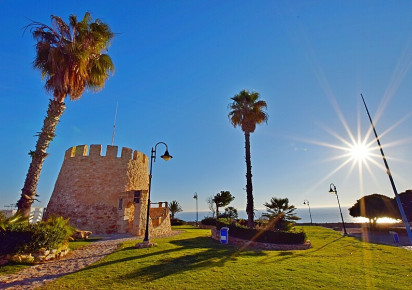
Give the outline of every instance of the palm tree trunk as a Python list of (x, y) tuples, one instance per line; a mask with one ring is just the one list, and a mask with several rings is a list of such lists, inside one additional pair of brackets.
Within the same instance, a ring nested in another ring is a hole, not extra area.
[(56, 127), (66, 107), (65, 106), (64, 102), (50, 99), (47, 115), (44, 120), (42, 131), (39, 133), (35, 151), (29, 151), (32, 159), (23, 187), (21, 197), (17, 204), (19, 213), (24, 217), (29, 218), (31, 206), (37, 196), (36, 191), (42, 167), (42, 166), (47, 155), (46, 151), (50, 143), (55, 136)]
[(246, 178), (247, 184), (246, 182), (247, 202), (246, 210), (248, 217), (248, 227), (253, 229), (254, 225), (254, 203), (253, 196), (252, 175), (251, 168), (252, 168), (251, 164), (250, 143), (250, 134), (249, 132), (245, 132), (245, 151), (246, 167), (247, 171), (246, 174)]

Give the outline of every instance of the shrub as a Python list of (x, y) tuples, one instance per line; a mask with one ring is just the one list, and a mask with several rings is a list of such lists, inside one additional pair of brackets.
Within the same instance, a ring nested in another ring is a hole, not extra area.
[(30, 231), (30, 226), (27, 220), (20, 215), (16, 214), (7, 218), (1, 214), (0, 219), (0, 255), (3, 255), (11, 253), (16, 253), (20, 249), (21, 245), (28, 243), (30, 240), (32, 235)]
[(32, 234), (30, 242), (23, 246), (22, 250), (26, 252), (38, 251), (42, 248), (51, 249), (59, 248), (64, 242), (68, 240), (71, 235), (75, 232), (75, 228), (69, 224), (69, 219), (65, 219), (61, 217), (52, 216), (48, 221), (39, 223), (33, 225), (32, 230)]
[(184, 225), (188, 224), (184, 221), (176, 218), (171, 218), (171, 225), (173, 226)]
[(201, 224), (205, 225), (209, 225), (216, 226), (217, 219), (212, 217), (204, 217), (206, 218), (202, 219)]
[(52, 216), (48, 221), (34, 224), (22, 223), (16, 223), (8, 224), (5, 228), (5, 230), (0, 230), (0, 254), (11, 254), (25, 252), (38, 252), (41, 248), (50, 249), (58, 248), (67, 241), (70, 236), (74, 233), (75, 228), (69, 224), (69, 220), (61, 217), (56, 217)]

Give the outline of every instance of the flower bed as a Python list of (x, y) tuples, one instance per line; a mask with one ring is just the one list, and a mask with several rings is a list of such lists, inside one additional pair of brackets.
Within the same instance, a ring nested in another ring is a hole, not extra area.
[[(305, 250), (311, 248), (311, 244), (309, 240), (307, 240), (302, 244), (279, 244), (269, 243), (257, 242), (253, 240), (246, 240), (230, 236), (230, 229), (229, 232), (228, 244), (240, 247), (246, 247), (259, 249), (270, 250)], [(211, 229), (212, 234), (211, 238), (220, 241), (220, 232), (216, 227)]]

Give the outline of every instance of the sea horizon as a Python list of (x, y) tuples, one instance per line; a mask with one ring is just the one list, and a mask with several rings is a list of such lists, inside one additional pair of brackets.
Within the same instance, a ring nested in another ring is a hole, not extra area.
[[(343, 222), (338, 207), (311, 207), (312, 223), (338, 223)], [(361, 217), (354, 217), (350, 216), (349, 211), (349, 207), (342, 207), (342, 215), (345, 223), (363, 223), (368, 222), (368, 219)], [(296, 215), (301, 219), (296, 222), (298, 223), (310, 223), (311, 221), (309, 212), (309, 208), (296, 208)], [(175, 214), (175, 217), (184, 221), (189, 222), (196, 221), (196, 211), (184, 211), (179, 213)], [(206, 217), (211, 217), (212, 215), (211, 211), (198, 211), (198, 220), (200, 221)], [(238, 217), (242, 219), (247, 219), (247, 215), (245, 210), (238, 210)], [(260, 216), (267, 210), (260, 209), (255, 211), (256, 218), (260, 218)], [(385, 222), (397, 222), (396, 220), (384, 219)]]

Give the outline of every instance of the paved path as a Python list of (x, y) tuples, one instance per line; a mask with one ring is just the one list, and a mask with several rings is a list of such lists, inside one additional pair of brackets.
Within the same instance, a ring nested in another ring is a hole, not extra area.
[(96, 262), (117, 249), (119, 243), (132, 240), (137, 240), (137, 236), (115, 234), (106, 236), (103, 240), (91, 243), (88, 245), (79, 249), (75, 250), (67, 256), (59, 260), (52, 261), (42, 264), (40, 264), (26, 268), (19, 272), (14, 274), (0, 276), (0, 289), (33, 289), (60, 277), (77, 271), (91, 264)]

